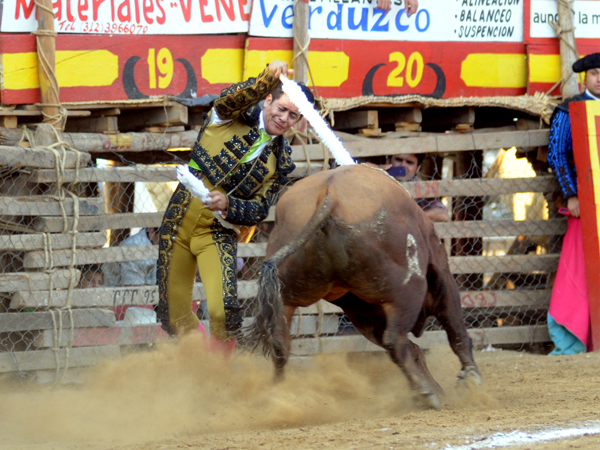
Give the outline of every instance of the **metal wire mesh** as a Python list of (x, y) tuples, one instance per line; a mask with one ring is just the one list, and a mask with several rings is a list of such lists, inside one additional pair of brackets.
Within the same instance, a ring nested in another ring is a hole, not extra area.
[[(167, 337), (157, 322), (152, 306), (158, 302), (155, 267), (158, 251), (153, 237), (175, 186), (175, 164), (188, 161), (185, 152), (159, 152), (168, 163), (138, 164), (128, 152), (104, 152), (101, 157), (93, 156), (77, 171), (71, 150), (58, 147), (57, 154), (44, 152), (45, 164), (5, 164), (0, 174), (0, 299), (0, 355), (2, 371), (54, 380), (64, 377), (71, 369), (96, 363), (101, 358), (116, 358), (129, 349), (147, 348)], [(415, 197), (438, 198), (448, 210), (451, 221), (435, 224), (449, 255), (451, 268), (460, 289), (465, 321), (469, 329), (515, 329), (545, 324), (549, 297), (566, 223), (555, 216), (556, 187), (546, 168), (517, 155), (516, 149), (430, 154), (425, 160), (418, 179), (404, 184)], [(273, 223), (271, 219), (254, 227), (245, 227), (239, 237), (240, 255), (237, 262), (240, 300), (250, 320), (258, 272)], [(294, 338), (344, 336), (358, 334), (350, 320), (335, 308), (321, 305), (297, 314), (291, 326)], [(199, 277), (193, 298), (198, 317), (208, 326), (206, 307)], [(428, 321), (427, 331), (441, 329), (435, 320)], [(516, 332), (516, 337), (497, 337), (512, 342), (524, 338)], [(384, 154), (372, 162), (385, 160)], [(62, 167), (55, 166), (62, 157)]]

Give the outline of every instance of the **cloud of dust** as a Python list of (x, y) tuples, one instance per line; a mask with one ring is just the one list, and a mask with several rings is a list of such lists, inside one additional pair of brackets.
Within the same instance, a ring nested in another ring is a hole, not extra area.
[[(117, 361), (107, 361), (91, 369), (84, 386), (52, 388), (33, 386), (17, 390), (0, 386), (0, 433), (16, 443), (34, 443), (70, 441), (119, 442), (162, 439), (175, 435), (197, 435), (210, 432), (263, 428), (275, 428), (327, 423), (359, 418), (371, 418), (402, 414), (415, 409), (413, 395), (403, 374), (384, 354), (368, 355), (323, 355), (306, 364), (288, 365), (284, 382), (273, 384), (273, 368), (269, 361), (246, 354), (238, 354), (229, 363), (219, 355), (203, 351), (205, 345), (201, 336), (193, 335), (178, 342), (160, 345), (155, 351), (136, 353)], [(459, 365), (454, 354), (437, 351), (428, 355), (428, 364), (435, 378), (445, 389), (451, 406), (474, 402), (482, 406), (489, 405), (490, 399), (481, 394), (479, 398), (468, 398), (454, 390), (448, 391), (446, 386), (453, 385)]]

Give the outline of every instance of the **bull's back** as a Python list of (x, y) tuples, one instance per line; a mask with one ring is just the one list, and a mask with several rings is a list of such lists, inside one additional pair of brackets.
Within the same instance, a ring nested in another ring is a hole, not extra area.
[(325, 197), (330, 197), (334, 203), (331, 214), (332, 220), (350, 227), (371, 222), (383, 209), (386, 213), (385, 221), (389, 221), (391, 230), (398, 221), (416, 224), (422, 222), (424, 215), (405, 189), (398, 182), (381, 170), (364, 165), (341, 166), (335, 169), (317, 173), (297, 182), (282, 196), (277, 204), (275, 227), (269, 241), (268, 256), (296, 237), (322, 204)]

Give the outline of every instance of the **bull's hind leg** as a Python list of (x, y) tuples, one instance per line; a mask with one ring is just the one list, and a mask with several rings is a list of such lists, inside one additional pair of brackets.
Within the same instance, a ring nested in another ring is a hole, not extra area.
[[(370, 341), (386, 350), (392, 361), (406, 373), (402, 362), (397, 356), (396, 345), (384, 343), (384, 335), (387, 325), (385, 312), (381, 305), (372, 304), (364, 301), (352, 293), (348, 293), (332, 303), (340, 307), (360, 332)], [(443, 395), (443, 390), (433, 378), (426, 365), (425, 357), (421, 349), (414, 343), (408, 340), (409, 352), (409, 357), (415, 361), (418, 371), (420, 377), (424, 377), (431, 388), (438, 395)], [(411, 387), (418, 390), (412, 382)], [(428, 406), (435, 406), (428, 402)]]
[[(418, 393), (426, 406), (435, 409), (440, 409), (441, 405), (437, 392), (441, 391), (441, 387), (434, 381), (424, 363), (424, 358), (420, 348), (410, 341), (406, 333), (394, 333), (389, 327), (384, 336), (384, 345), (388, 350), (392, 359), (402, 370), (406, 376), (412, 389)], [(433, 380), (433, 385), (429, 380)], [(425, 371), (421, 370), (425, 367)]]
[(274, 348), (274, 354), (273, 359), (275, 367), (275, 380), (279, 381), (283, 379), (284, 369), (288, 359), (291, 348), (291, 339), (290, 330), (292, 317), (296, 309), (296, 307), (285, 305), (284, 308), (284, 315), (280, 316), (277, 329), (280, 334), (280, 340), (283, 344), (283, 346), (278, 346)]

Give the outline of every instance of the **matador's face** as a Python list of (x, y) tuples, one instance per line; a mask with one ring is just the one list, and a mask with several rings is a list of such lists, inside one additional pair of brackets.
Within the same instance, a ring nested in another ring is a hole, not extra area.
[(282, 135), (298, 122), (302, 116), (301, 115), (298, 109), (290, 100), (287, 94), (283, 93), (278, 99), (274, 100), (270, 93), (265, 100), (263, 110), (263, 114), (265, 126), (265, 131), (272, 136)]

